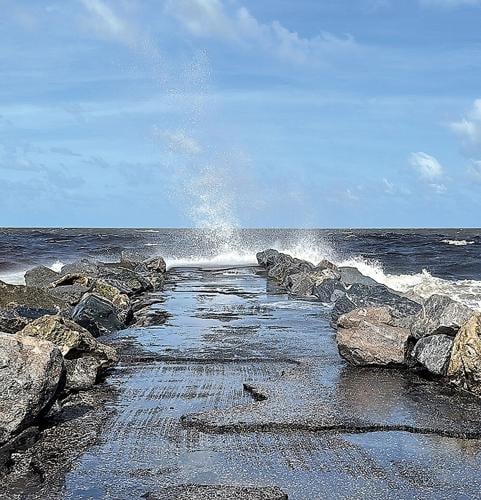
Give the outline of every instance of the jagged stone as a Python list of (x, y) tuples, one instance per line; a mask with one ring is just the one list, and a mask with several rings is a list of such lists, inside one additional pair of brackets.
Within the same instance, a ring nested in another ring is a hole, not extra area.
[(481, 396), (481, 313), (476, 313), (460, 328), (454, 340), (447, 375), (454, 384)]
[(413, 359), (414, 359), (427, 370), (434, 375), (445, 376), (449, 362), (453, 344), (453, 338), (446, 335), (440, 335), (433, 335), (421, 338), (415, 345), (412, 354)]
[(26, 286), (31, 287), (42, 288), (46, 288), (51, 285), (51, 283), (58, 279), (59, 275), (60, 274), (47, 267), (43, 266), (38, 266), (34, 268), (29, 270), (25, 274), (25, 282)]
[(373, 307), (356, 309), (339, 317), (336, 339), (340, 355), (350, 363), (355, 365), (396, 366), (405, 365), (410, 348), (410, 333), (407, 328), (395, 326), (391, 310), (386, 307)]
[(397, 318), (404, 318), (408, 316), (412, 316), (420, 311), (421, 305), (397, 293), (383, 285), (367, 285), (360, 283), (355, 283), (349, 287), (344, 295), (339, 298), (336, 302), (332, 312), (333, 321), (336, 321), (341, 315), (357, 308), (378, 307), (389, 306), (393, 314)]
[(96, 337), (121, 329), (124, 325), (119, 318), (118, 311), (112, 302), (98, 295), (91, 293), (87, 293), (77, 305), (72, 312), (72, 319), (85, 328)]
[(340, 280), (347, 286), (349, 286), (356, 283), (366, 285), (376, 285), (380, 284), (373, 279), (361, 273), (357, 268), (345, 266), (339, 268), (340, 276)]
[(454, 300), (447, 296), (439, 295), (433, 295), (425, 301), (420, 310), (413, 320), (411, 327), (412, 336), (418, 339), (424, 336), (438, 334), (442, 334), (455, 336), (460, 327), (474, 314), (474, 311), (468, 307)]
[(64, 362), (60, 351), (53, 343), (43, 340), (30, 337), (19, 337), (15, 335), (0, 333), (0, 444), (4, 443), (33, 423), (38, 417), (49, 409), (63, 385), (64, 377)]

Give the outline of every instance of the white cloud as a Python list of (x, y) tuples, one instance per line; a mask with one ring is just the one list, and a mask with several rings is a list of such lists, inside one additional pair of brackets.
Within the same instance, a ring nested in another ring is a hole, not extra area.
[(476, 99), (473, 103), (472, 107), (467, 116), (461, 120), (449, 124), (449, 126), (454, 133), (470, 144), (481, 144), (481, 99)]
[(423, 180), (428, 181), (432, 181), (439, 178), (443, 176), (443, 167), (436, 158), (427, 154), (423, 152), (417, 152), (411, 154), (409, 160), (410, 164), (414, 167), (418, 174)]
[(354, 50), (358, 46), (350, 35), (339, 37), (329, 33), (323, 32), (317, 36), (310, 38), (301, 37), (298, 33), (290, 31), (277, 21), (266, 24), (259, 22), (245, 7), (229, 8), (220, 0), (168, 0), (166, 6), (167, 12), (177, 19), (185, 29), (195, 36), (221, 39), (233, 43), (252, 46), (263, 49), (281, 59), (300, 64), (320, 62), (327, 54)]

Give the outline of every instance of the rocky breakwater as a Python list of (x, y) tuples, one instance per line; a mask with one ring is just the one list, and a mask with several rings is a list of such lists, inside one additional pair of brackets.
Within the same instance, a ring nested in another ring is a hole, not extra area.
[(26, 285), (13, 285), (0, 282), (0, 476), (11, 473), (13, 455), (30, 447), (42, 437), (43, 430), (51, 427), (51, 421), (59, 421), (64, 407), (80, 394), (92, 389), (120, 359), (114, 348), (98, 340), (101, 336), (143, 321), (143, 312), (147, 293), (162, 289), (166, 271), (165, 261), (160, 257), (150, 257), (140, 254), (124, 253), (120, 262), (110, 263), (83, 261), (67, 264), (58, 273), (42, 266), (31, 269), (25, 275)]
[(270, 249), (257, 254), (258, 263), (266, 269), (268, 278), (273, 279), (291, 295), (311, 300), (318, 300), (332, 307), (332, 323), (336, 330), (336, 339), (340, 355), (349, 363), (356, 366), (396, 367), (409, 369), (444, 383), (449, 383), (481, 396), (481, 314), (446, 296), (434, 295), (424, 300), (420, 297), (408, 296), (391, 289), (360, 273), (356, 268), (338, 267), (325, 259), (316, 265)]

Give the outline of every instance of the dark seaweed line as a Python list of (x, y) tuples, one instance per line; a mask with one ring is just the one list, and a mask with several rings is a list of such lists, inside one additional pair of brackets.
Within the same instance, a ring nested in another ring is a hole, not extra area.
[(367, 424), (363, 425), (349, 424), (338, 424), (326, 425), (322, 424), (288, 423), (278, 423), (274, 422), (266, 423), (258, 423), (250, 424), (246, 423), (224, 424), (217, 425), (195, 420), (195, 416), (183, 415), (180, 419), (181, 424), (187, 428), (195, 428), (201, 431), (216, 434), (263, 432), (287, 431), (296, 432), (302, 432), (319, 433), (330, 432), (350, 434), (361, 434), (377, 432), (405, 432), (413, 434), (432, 435), (436, 435), (442, 437), (473, 440), (477, 440), (481, 438), (481, 432), (475, 431), (458, 432), (454, 431), (437, 429), (426, 427), (417, 427), (405, 424)]

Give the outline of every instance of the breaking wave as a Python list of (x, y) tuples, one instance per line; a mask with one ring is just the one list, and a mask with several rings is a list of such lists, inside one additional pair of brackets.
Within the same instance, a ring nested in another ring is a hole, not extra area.
[(442, 240), (441, 242), (448, 245), (457, 246), (464, 246), (471, 245), (475, 243), (474, 241), (460, 240), (456, 240), (444, 239), (446, 240)]

